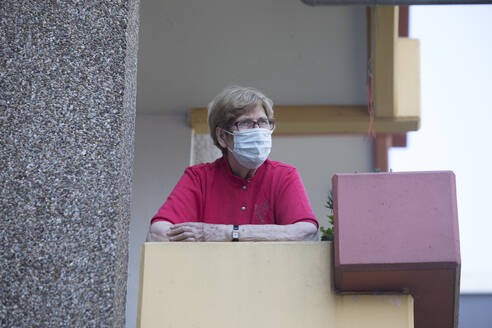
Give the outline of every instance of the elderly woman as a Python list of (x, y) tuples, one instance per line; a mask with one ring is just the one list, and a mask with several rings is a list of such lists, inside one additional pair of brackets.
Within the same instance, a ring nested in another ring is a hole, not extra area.
[(271, 161), (267, 158), (271, 148), (271, 135), (275, 125), (273, 115), (272, 101), (255, 88), (234, 87), (224, 89), (208, 106), (208, 122), (211, 136), (215, 144), (222, 152), (223, 156), (212, 163), (200, 164), (187, 168), (167, 200), (152, 219), (147, 241), (282, 241), (313, 240), (317, 238), (318, 223), (312, 210), (299, 174), (295, 167), (279, 162)]

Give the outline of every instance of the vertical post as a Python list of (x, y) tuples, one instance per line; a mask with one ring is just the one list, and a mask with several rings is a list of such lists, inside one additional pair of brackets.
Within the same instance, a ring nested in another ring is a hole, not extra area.
[(394, 6), (389, 6), (385, 7), (375, 7), (375, 17), (372, 17), (375, 21), (373, 25), (374, 30), (374, 75), (375, 83), (374, 87), (375, 109), (375, 117), (394, 117), (396, 112), (396, 107), (397, 101), (395, 93), (397, 87), (395, 82), (397, 66), (397, 46), (396, 46), (398, 35), (398, 7)]
[(388, 134), (378, 134), (374, 141), (374, 169), (378, 169), (382, 172), (387, 172), (389, 168), (388, 165), (388, 151), (392, 144), (392, 136)]
[(125, 308), (128, 230), (130, 209), (135, 109), (139, 0), (102, 1), (96, 2), (3, 0), (0, 7), (0, 214), (0, 326), (47, 327), (123, 327), (125, 323)]

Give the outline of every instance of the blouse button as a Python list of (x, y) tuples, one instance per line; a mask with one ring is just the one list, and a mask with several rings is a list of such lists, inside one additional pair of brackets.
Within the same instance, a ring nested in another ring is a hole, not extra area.
[(242, 187), (243, 190), (246, 190), (247, 188), (246, 184), (245, 186), (244, 184)]
[(245, 211), (246, 209), (245, 205), (244, 207), (243, 205), (241, 208), (242, 211)]

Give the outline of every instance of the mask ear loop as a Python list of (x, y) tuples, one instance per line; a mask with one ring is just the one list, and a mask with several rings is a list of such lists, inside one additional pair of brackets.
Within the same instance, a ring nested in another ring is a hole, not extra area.
[[(228, 146), (225, 138), (221, 135), (221, 137), (223, 141), (226, 145), (227, 146), (226, 149), (232, 153), (234, 151), (232, 150), (228, 147)], [(222, 128), (221, 129), (222, 131), (230, 135), (234, 136), (234, 134)]]

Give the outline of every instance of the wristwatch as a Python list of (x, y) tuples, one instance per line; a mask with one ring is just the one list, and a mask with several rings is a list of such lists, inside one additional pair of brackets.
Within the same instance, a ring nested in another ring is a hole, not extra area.
[(238, 225), (234, 225), (233, 227), (232, 234), (232, 241), (234, 242), (238, 242), (239, 240), (239, 227)]

